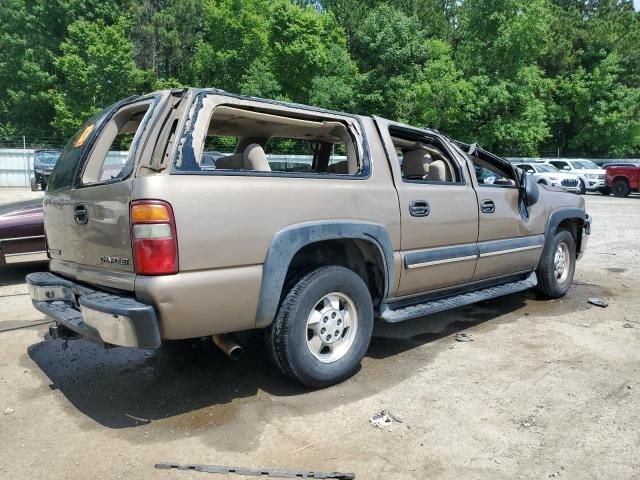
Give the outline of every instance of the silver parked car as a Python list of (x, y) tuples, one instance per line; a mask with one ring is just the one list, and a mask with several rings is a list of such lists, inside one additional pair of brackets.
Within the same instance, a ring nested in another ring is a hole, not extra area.
[(520, 168), (537, 179), (538, 184), (550, 185), (551, 186), (563, 188), (569, 192), (580, 193), (580, 180), (576, 175), (565, 172), (561, 172), (553, 166), (545, 163), (529, 162), (527, 163), (519, 163), (515, 165)]
[(609, 194), (609, 188), (606, 186), (605, 179), (606, 170), (600, 167), (590, 160), (580, 159), (552, 159), (545, 162), (561, 171), (574, 174), (579, 178), (580, 184), (580, 193), (583, 194), (588, 191), (601, 193), (607, 195)]

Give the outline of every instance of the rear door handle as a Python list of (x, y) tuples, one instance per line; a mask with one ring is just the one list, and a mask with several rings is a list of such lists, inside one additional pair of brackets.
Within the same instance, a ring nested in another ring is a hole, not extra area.
[(481, 212), (484, 213), (490, 214), (495, 212), (495, 205), (493, 201), (491, 200), (483, 200), (481, 203)]
[(88, 211), (86, 203), (79, 203), (74, 206), (73, 214), (75, 223), (83, 225), (88, 223)]
[(422, 217), (430, 215), (430, 207), (429, 203), (425, 200), (417, 200), (415, 201), (411, 201), (409, 207), (410, 214), (415, 217)]

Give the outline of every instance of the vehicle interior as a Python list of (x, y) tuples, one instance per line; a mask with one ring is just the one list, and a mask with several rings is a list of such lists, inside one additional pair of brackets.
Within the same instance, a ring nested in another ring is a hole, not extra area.
[(362, 163), (359, 159), (348, 129), (343, 123), (333, 120), (311, 120), (284, 116), (227, 106), (220, 106), (213, 111), (208, 127), (202, 153), (198, 165), (199, 171), (222, 170), (267, 172), (291, 172), (340, 175), (355, 175), (362, 171)]
[(460, 182), (460, 175), (456, 164), (446, 152), (439, 139), (425, 135), (419, 135), (392, 128), (390, 130), (395, 151), (401, 166), (402, 178), (406, 181), (448, 183)]

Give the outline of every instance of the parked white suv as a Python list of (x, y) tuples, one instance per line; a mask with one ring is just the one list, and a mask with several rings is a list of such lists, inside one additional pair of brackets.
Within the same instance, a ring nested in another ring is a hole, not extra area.
[(610, 193), (605, 183), (605, 175), (606, 171), (590, 160), (580, 159), (555, 159), (544, 162), (555, 167), (560, 171), (573, 173), (580, 179), (580, 193), (583, 194), (587, 191), (597, 191), (606, 195)]
[(514, 165), (536, 178), (537, 183), (563, 188), (569, 192), (578, 193), (580, 192), (580, 179), (575, 175), (571, 173), (561, 172), (553, 166), (549, 164), (537, 162), (529, 162), (525, 163), (518, 163)]

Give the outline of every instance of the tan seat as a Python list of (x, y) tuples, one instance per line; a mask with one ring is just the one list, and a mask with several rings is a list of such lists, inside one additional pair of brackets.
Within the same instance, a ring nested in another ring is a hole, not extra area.
[(428, 173), (427, 180), (444, 182), (447, 181), (447, 166), (444, 161), (440, 160), (436, 160), (431, 163), (429, 167), (429, 171)]
[(348, 161), (344, 160), (345, 161), (340, 161), (330, 165), (327, 168), (327, 173), (340, 174), (348, 174)]
[(403, 153), (403, 162), (402, 169), (403, 177), (413, 179), (421, 179), (426, 177), (430, 171), (430, 166), (432, 163), (432, 157), (426, 150), (411, 150)]
[(219, 158), (216, 162), (216, 169), (240, 169), (256, 171), (271, 171), (271, 168), (267, 160), (266, 155), (262, 147), (258, 143), (254, 143), (247, 146), (243, 153), (234, 154)]
[(271, 168), (267, 160), (266, 155), (262, 147), (256, 143), (248, 145), (244, 151), (243, 158), (244, 168), (248, 170), (259, 171), (271, 171)]
[(215, 162), (216, 169), (243, 169), (243, 154), (239, 153), (237, 154), (233, 154), (218, 158)]

